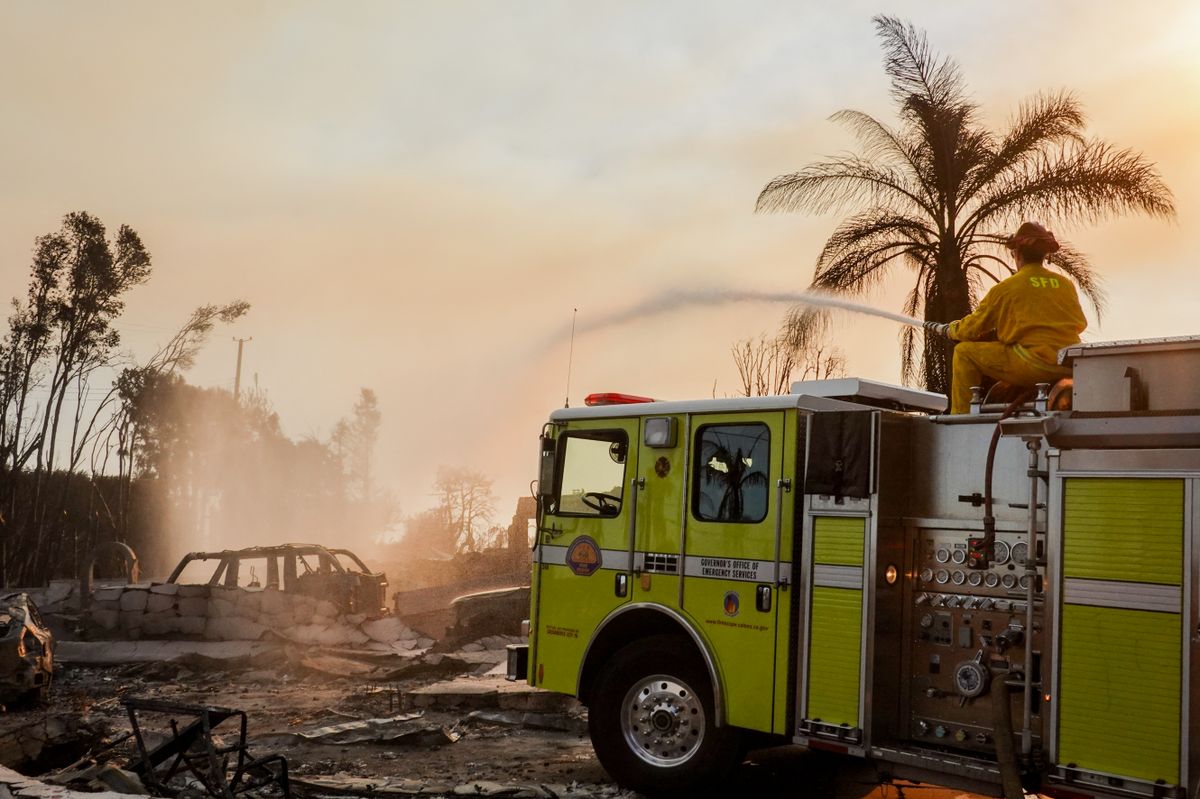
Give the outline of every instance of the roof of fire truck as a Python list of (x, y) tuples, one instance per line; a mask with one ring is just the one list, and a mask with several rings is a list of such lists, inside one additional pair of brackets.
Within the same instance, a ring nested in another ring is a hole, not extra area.
[(740, 397), (693, 400), (657, 400), (625, 394), (610, 393), (589, 395), (587, 406), (559, 409), (551, 413), (551, 421), (566, 421), (574, 419), (623, 417), (655, 415), (781, 410), (794, 408), (815, 411), (862, 410), (867, 407), (934, 413), (943, 412), (946, 407), (946, 396), (939, 394), (857, 378), (796, 382), (789, 394), (759, 397)]

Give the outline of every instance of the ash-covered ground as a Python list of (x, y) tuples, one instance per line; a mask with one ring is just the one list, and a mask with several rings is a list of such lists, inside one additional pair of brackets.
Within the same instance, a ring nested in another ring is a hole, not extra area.
[[(185, 705), (235, 708), (248, 714), (247, 745), (254, 758), (278, 754), (287, 759), (294, 794), (313, 796), (396, 796), (637, 797), (614, 784), (597, 762), (586, 734), (586, 710), (570, 699), (505, 681), (502, 674), (505, 636), (492, 636), (451, 651), (380, 657), (270, 643), (192, 642), (64, 642), (60, 647), (59, 667), (48, 706), (11, 708), (0, 717), (0, 763), (22, 774), (79, 790), (133, 791), (139, 788), (125, 769), (137, 755), (128, 715), (123, 699), (149, 699)], [(880, 784), (886, 776), (847, 761), (787, 748), (754, 752), (727, 785), (714, 788), (714, 795), (821, 797), (963, 797), (963, 792), (925, 786)], [(143, 714), (148, 745), (164, 740), (166, 717)], [(0, 776), (11, 796), (44, 797), (56, 794)], [(172, 788), (182, 795), (204, 795), (194, 781), (176, 775)], [(216, 729), (219, 742), (227, 744), (237, 737), (236, 719)], [(273, 785), (253, 792), (258, 795), (279, 795)]]

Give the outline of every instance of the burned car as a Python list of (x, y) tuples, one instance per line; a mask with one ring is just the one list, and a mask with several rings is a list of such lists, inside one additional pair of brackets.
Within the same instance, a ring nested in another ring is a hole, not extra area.
[(489, 635), (519, 635), (522, 631), (522, 621), (529, 616), (530, 586), (516, 586), (477, 592), (457, 597), (451, 603), (455, 623), (447, 630), (447, 639), (456, 642), (465, 642)]
[(386, 612), (386, 574), (370, 571), (355, 554), (345, 549), (334, 549), (312, 544), (287, 544), (216, 552), (194, 552), (186, 554), (168, 578), (168, 583), (201, 584), (231, 588), (274, 588), (287, 592), (331, 601), (345, 612), (375, 615)]
[(41, 618), (36, 606), (27, 593), (14, 593), (0, 596), (0, 703), (7, 704), (28, 699), (47, 700), (53, 671), (53, 636)]

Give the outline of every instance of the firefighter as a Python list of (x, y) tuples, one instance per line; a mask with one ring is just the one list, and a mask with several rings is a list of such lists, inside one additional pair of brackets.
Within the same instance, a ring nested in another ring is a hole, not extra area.
[(985, 377), (1022, 387), (1031, 387), (1040, 382), (1052, 383), (1071, 374), (1070, 370), (1057, 364), (1057, 351), (1079, 341), (1086, 324), (1074, 284), (1063, 275), (1046, 269), (1044, 262), (1046, 256), (1059, 250), (1060, 246), (1053, 234), (1038, 223), (1025, 221), (1006, 242), (1019, 271), (990, 289), (973, 313), (950, 323), (925, 322), (925, 328), (959, 343), (954, 349), (950, 403), (953, 415), (969, 411), (972, 386), (981, 386)]

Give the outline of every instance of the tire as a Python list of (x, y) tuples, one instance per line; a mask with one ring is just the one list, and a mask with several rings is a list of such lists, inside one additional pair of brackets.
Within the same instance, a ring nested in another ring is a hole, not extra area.
[(731, 771), (739, 759), (738, 732), (731, 727), (716, 727), (711, 685), (706, 670), (695, 656), (688, 655), (692, 642), (678, 636), (659, 635), (637, 641), (619, 650), (602, 669), (589, 710), (589, 733), (598, 759), (606, 770), (621, 786), (655, 796), (692, 795), (709, 791)]

